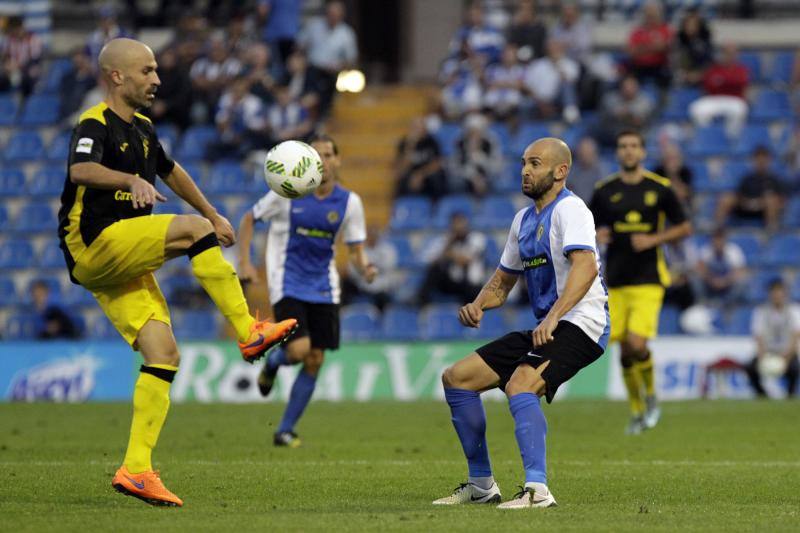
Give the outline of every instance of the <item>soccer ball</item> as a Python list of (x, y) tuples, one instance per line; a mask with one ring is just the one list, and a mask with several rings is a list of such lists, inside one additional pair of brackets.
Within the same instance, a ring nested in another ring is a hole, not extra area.
[(778, 377), (784, 374), (786, 370), (786, 361), (780, 354), (768, 353), (758, 359), (758, 370), (760, 374), (766, 377)]
[(295, 199), (303, 197), (313, 192), (320, 184), (322, 180), (323, 166), (319, 155), (313, 147), (305, 143), (294, 140), (288, 140), (281, 143), (272, 148), (267, 154), (264, 165), (264, 172), (265, 180), (270, 189), (281, 196), (290, 199)]

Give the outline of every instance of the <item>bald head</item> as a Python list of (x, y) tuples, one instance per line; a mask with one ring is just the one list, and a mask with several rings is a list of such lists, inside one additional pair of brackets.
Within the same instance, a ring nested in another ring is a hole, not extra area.
[(566, 164), (570, 168), (572, 164), (572, 157), (570, 149), (564, 141), (560, 139), (552, 137), (545, 137), (537, 140), (529, 145), (526, 151), (537, 156), (550, 166), (553, 167)]
[(118, 38), (110, 41), (102, 48), (98, 60), (111, 100), (120, 99), (130, 108), (135, 109), (150, 106), (160, 82), (156, 72), (157, 64), (152, 50), (146, 45), (136, 40), (124, 38)]
[(110, 41), (103, 47), (99, 55), (98, 62), (101, 69), (107, 77), (113, 71), (126, 71), (139, 65), (143, 65), (155, 61), (153, 51), (146, 45), (136, 40), (125, 38), (118, 38)]

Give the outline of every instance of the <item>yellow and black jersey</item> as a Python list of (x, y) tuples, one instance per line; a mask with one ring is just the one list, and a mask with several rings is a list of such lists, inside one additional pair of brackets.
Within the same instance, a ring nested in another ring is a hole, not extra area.
[(609, 227), (612, 233), (612, 240), (608, 247), (606, 262), (605, 278), (609, 287), (651, 284), (670, 285), (670, 278), (661, 246), (638, 253), (632, 250), (630, 235), (636, 233), (655, 233), (663, 230), (667, 219), (672, 225), (686, 222), (686, 215), (667, 178), (645, 170), (643, 180), (636, 184), (625, 184), (619, 174), (615, 174), (597, 184), (590, 205), (597, 227)]
[(157, 175), (165, 179), (174, 169), (174, 161), (166, 154), (158, 140), (153, 124), (146, 116), (136, 113), (130, 123), (118, 116), (103, 102), (83, 112), (71, 137), (67, 175), (61, 198), (58, 233), (70, 273), (74, 266), (74, 259), (86, 249), (106, 227), (119, 220), (147, 215), (153, 211), (151, 207), (133, 209), (129, 191), (88, 187), (73, 183), (69, 174), (70, 165), (85, 162), (95, 162), (113, 170), (137, 175), (153, 184)]

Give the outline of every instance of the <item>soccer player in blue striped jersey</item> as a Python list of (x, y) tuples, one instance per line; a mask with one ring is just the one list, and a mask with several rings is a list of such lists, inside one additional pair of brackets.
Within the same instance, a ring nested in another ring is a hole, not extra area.
[(525, 276), (533, 313), (532, 330), (512, 332), (482, 347), (445, 370), (442, 379), (454, 426), (468, 463), (468, 481), (462, 484), (449, 496), (433, 501), (437, 505), (500, 502), (501, 493), (492, 473), (485, 435), (486, 419), (479, 393), (499, 386), (506, 393), (516, 429), (515, 433), (525, 472), (524, 489), (499, 507), (505, 509), (553, 507), (556, 503), (547, 485), (545, 443), (547, 426), (540, 402), (542, 395), (551, 403), (559, 386), (602, 355), (607, 344), (610, 328), (606, 290), (601, 277), (593, 216), (583, 201), (566, 189), (565, 182), (571, 166), (571, 154), (564, 141), (546, 137), (529, 145), (522, 156), (522, 192), (535, 202), (515, 215), (498, 269), (473, 302), (461, 308), (458, 319), (466, 326), (478, 328), (485, 310), (502, 306), (519, 276)]
[(274, 436), (275, 446), (299, 447), (301, 442), (294, 429), (313, 393), (318, 373), (323, 363), (325, 350), (335, 350), (339, 348), (340, 325), (339, 320), (340, 282), (334, 259), (334, 244), (340, 236), (348, 247), (349, 259), (363, 277), (371, 283), (378, 271), (368, 260), (363, 243), (366, 238), (364, 210), (360, 196), (338, 185), (338, 173), (341, 163), (335, 142), (329, 136), (316, 136), (311, 143), (320, 155), (324, 169), (321, 184), (313, 194), (294, 200), (284, 198), (271, 191), (259, 200), (250, 211), (244, 215), (240, 223), (239, 272), (244, 280), (258, 277), (250, 258), (250, 246), (255, 221), (269, 222), (266, 258), (269, 295), (275, 316), (291, 316), (298, 320), (298, 329), (288, 342), (285, 349), (272, 352), (257, 380), (263, 396), (270, 394), (279, 366), (303, 363), (293, 385), (283, 418)]

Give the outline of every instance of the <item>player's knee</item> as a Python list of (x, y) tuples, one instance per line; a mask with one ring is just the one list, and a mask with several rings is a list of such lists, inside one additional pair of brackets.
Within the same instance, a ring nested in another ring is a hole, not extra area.
[(512, 376), (505, 388), (505, 393), (509, 398), (518, 394), (525, 393), (531, 393), (539, 395), (544, 389), (545, 382), (538, 374), (532, 381), (524, 380), (520, 378)]
[(454, 371), (452, 366), (446, 368), (442, 374), (441, 378), (442, 382), (444, 388), (448, 389), (449, 388), (456, 388)]
[(214, 227), (208, 219), (198, 215), (187, 215), (190, 219), (190, 231), (194, 240), (204, 237), (210, 233), (214, 232)]
[(311, 374), (316, 375), (319, 371), (324, 361), (324, 352), (313, 350), (308, 353), (304, 360), (304, 367), (307, 372)]

